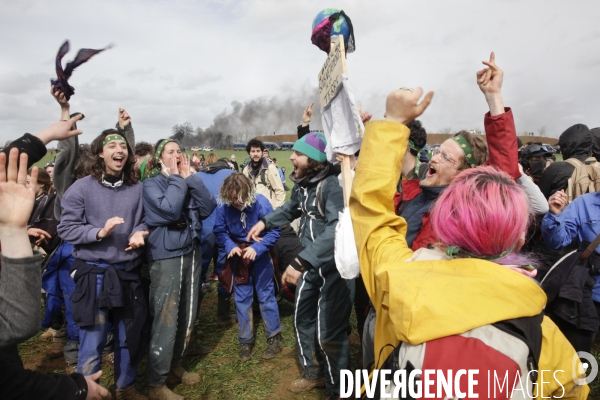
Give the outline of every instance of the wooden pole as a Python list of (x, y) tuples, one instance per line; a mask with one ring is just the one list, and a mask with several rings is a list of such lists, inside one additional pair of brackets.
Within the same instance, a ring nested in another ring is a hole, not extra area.
[[(352, 185), (352, 170), (350, 164), (350, 155), (343, 155), (343, 159), (341, 163), (342, 184), (344, 203), (344, 207), (349, 207), (349, 202)], [(340, 48), (344, 58), (345, 56), (345, 50), (343, 36), (340, 35), (331, 37), (331, 50), (339, 39), (340, 42)], [(343, 74), (347, 74), (347, 69), (345, 61), (343, 64)]]

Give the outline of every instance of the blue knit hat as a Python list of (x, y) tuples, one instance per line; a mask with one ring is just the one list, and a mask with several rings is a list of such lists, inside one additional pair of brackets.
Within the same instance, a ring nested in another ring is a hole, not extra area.
[(292, 150), (296, 151), (305, 155), (309, 158), (314, 160), (318, 162), (325, 162), (327, 158), (325, 151), (326, 146), (327, 142), (325, 136), (320, 132), (313, 132), (304, 136), (295, 142)]

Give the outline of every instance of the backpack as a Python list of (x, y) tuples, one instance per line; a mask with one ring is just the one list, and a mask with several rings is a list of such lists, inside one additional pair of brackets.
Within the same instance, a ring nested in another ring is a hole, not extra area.
[(564, 161), (576, 167), (568, 181), (567, 193), (567, 204), (572, 202), (576, 198), (584, 194), (595, 192), (600, 190), (600, 165), (594, 157), (590, 157), (583, 162), (575, 158), (570, 158)]
[[(397, 370), (405, 370), (407, 382), (410, 373), (416, 369), (421, 370), (422, 398), (425, 398), (423, 370), (436, 370), (437, 374), (443, 373), (444, 377), (448, 380), (448, 370), (452, 371), (452, 383), (458, 370), (480, 370), (474, 379), (479, 382), (474, 387), (474, 392), (479, 394), (479, 398), (496, 398), (509, 399), (514, 386), (513, 398), (525, 399), (536, 398), (534, 384), (538, 379), (537, 373), (542, 343), (542, 313), (536, 316), (513, 319), (479, 327), (458, 335), (454, 335), (433, 340), (417, 345), (402, 343), (392, 352), (380, 369), (391, 370), (392, 377)], [(386, 391), (393, 398), (412, 399), (407, 384), (405, 396), (399, 390), (398, 397), (393, 397), (395, 389), (394, 380), (390, 379), (390, 383)], [(365, 390), (365, 396), (378, 399), (380, 395), (380, 378), (370, 390)], [(460, 381), (460, 391), (467, 392), (467, 375), (463, 375)], [(433, 383), (429, 388), (429, 393), (437, 393), (438, 388), (435, 375), (432, 375)], [(516, 378), (518, 373), (520, 377), (520, 385)], [(442, 399), (445, 391), (442, 386)], [(506, 373), (509, 378), (504, 382)]]
[(268, 169), (261, 169), (260, 174), (260, 183), (268, 188), (270, 193), (270, 197), (272, 200), (273, 196), (273, 193), (274, 191), (270, 184), (267, 181), (265, 177), (267, 170)]

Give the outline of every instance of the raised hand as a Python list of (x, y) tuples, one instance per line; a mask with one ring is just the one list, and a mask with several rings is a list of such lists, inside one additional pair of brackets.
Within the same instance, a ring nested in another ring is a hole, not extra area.
[(422, 88), (417, 87), (413, 89), (402, 88), (391, 92), (387, 97), (385, 117), (388, 120), (402, 124), (406, 124), (420, 116), (430, 104), (434, 94), (434, 91), (428, 92), (420, 104), (419, 101), (423, 93)]
[(372, 114), (366, 111), (360, 113), (361, 119), (363, 123), (364, 124), (365, 124), (371, 120), (372, 116)]
[(118, 122), (120, 127), (123, 128), (131, 122), (131, 119), (129, 115), (124, 109), (120, 108), (119, 107), (118, 116)]
[(227, 258), (231, 258), (235, 256), (241, 256), (242, 254), (242, 250), (238, 247), (234, 247), (230, 252), (227, 257)]
[(128, 243), (129, 247), (126, 248), (125, 251), (128, 251), (142, 247), (146, 244), (144, 238), (150, 233), (147, 231), (138, 231), (132, 235)]
[(477, 82), (480, 89), (486, 96), (496, 94), (500, 94), (503, 81), (503, 72), (495, 63), (495, 56), (494, 52), (491, 52), (489, 61), (483, 61), (481, 62), (488, 67), (477, 72)]
[(120, 217), (112, 217), (106, 221), (105, 225), (97, 234), (97, 238), (99, 239), (107, 237), (110, 235), (115, 226), (119, 225), (124, 223), (124, 219)]
[(488, 67), (477, 72), (477, 82), (480, 89), (484, 95), (489, 106), (491, 116), (499, 115), (505, 112), (503, 102), (501, 91), (504, 73), (495, 63), (495, 56), (494, 52), (491, 52), (489, 61), (482, 61), (482, 63)]
[[(27, 163), (28, 157), (26, 153), (22, 153), (19, 157), (19, 150), (16, 148), (12, 148), (8, 157), (8, 167), (6, 167), (6, 154), (0, 151), (0, 229), (19, 230), (24, 230), (28, 221), (35, 202), (35, 195), (34, 188), (37, 183), (38, 170), (36, 166), (32, 168), (30, 182), (27, 186)], [(17, 161), (19, 158), (19, 166), (17, 170)]]
[(68, 101), (67, 102), (66, 97), (64, 94), (61, 90), (55, 90), (53, 85), (51, 88), (50, 92), (51, 94), (55, 99), (61, 107), (63, 109), (69, 109), (70, 105)]
[(246, 238), (246, 241), (254, 240), (255, 242), (259, 242), (263, 239), (259, 237), (260, 233), (266, 228), (264, 222), (260, 221), (252, 227), (248, 234)]
[(567, 196), (563, 189), (560, 191), (556, 192), (550, 197), (548, 201), (549, 207), (549, 211), (556, 215), (560, 214), (567, 204)]
[(313, 102), (308, 106), (307, 106), (303, 113), (302, 126), (306, 126), (309, 125), (310, 121), (311, 121), (313, 112), (312, 109), (314, 102)]
[(84, 114), (78, 114), (69, 119), (65, 121), (59, 121), (54, 123), (43, 130), (39, 132), (34, 136), (38, 137), (44, 144), (47, 144), (54, 140), (62, 140), (67, 139), (74, 136), (80, 135), (83, 131), (77, 129), (73, 129), (74, 124), (84, 118)]

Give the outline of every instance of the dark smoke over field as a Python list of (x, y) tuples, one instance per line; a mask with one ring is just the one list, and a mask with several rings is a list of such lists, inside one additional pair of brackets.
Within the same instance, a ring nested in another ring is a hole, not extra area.
[(318, 88), (306, 88), (296, 92), (286, 93), (270, 98), (259, 98), (243, 102), (233, 101), (231, 107), (214, 117), (213, 124), (204, 130), (204, 134), (221, 133), (225, 136), (230, 135), (237, 140), (243, 141), (259, 135), (286, 134), (292, 134), (296, 132), (296, 127), (301, 124), (303, 111), (311, 102), (315, 102), (311, 124), (311, 128), (321, 129), (321, 119)]

